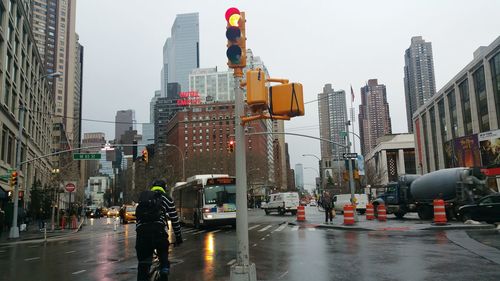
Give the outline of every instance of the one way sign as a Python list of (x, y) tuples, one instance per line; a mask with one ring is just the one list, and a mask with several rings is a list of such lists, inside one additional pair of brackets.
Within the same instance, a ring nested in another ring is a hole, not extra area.
[(343, 158), (346, 159), (356, 159), (357, 157), (357, 153), (343, 153)]

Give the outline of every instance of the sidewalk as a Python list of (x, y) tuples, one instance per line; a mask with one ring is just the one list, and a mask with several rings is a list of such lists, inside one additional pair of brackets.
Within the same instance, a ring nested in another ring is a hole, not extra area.
[(404, 219), (398, 219), (393, 215), (387, 215), (387, 221), (383, 222), (376, 220), (367, 220), (365, 215), (358, 215), (358, 221), (353, 225), (343, 225), (344, 218), (342, 214), (337, 214), (331, 223), (325, 224), (324, 222), (325, 216), (324, 212), (320, 212), (317, 208), (311, 207), (306, 207), (306, 222), (297, 222), (295, 218), (289, 220), (288, 224), (295, 225), (300, 225), (310, 227), (327, 228), (344, 230), (365, 231), (403, 231), (426, 230), (440, 230), (463, 229), (467, 230), (482, 229), (494, 229), (496, 225), (486, 224), (465, 224), (461, 222), (453, 221), (448, 222), (446, 225), (435, 225), (430, 221), (421, 221), (416, 214), (407, 214)]
[[(5, 229), (0, 235), (0, 244), (7, 244), (18, 241), (43, 240), (45, 235), (44, 230), (40, 231), (37, 224), (31, 224), (27, 226), (27, 230), (19, 233), (19, 238), (10, 239), (9, 236), (10, 229)], [(57, 228), (53, 231), (51, 230), (50, 223), (47, 226), (47, 239), (57, 237), (68, 235), (78, 232), (81, 228), (83, 223), (82, 219), (78, 224), (77, 229), (63, 229)]]

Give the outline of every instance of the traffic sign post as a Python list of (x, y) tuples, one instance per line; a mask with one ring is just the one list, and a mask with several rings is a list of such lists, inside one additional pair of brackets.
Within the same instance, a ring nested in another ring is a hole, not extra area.
[(101, 159), (101, 154), (99, 153), (74, 153), (73, 156), (73, 160), (97, 160)]
[(76, 184), (73, 182), (66, 182), (64, 187), (65, 189), (69, 194), (69, 208), (71, 212), (71, 200), (72, 194), (76, 189)]

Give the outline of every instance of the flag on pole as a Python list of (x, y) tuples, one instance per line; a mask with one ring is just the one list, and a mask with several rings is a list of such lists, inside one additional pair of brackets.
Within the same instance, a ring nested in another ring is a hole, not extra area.
[(354, 97), (354, 92), (351, 84), (350, 88), (351, 86), (351, 97), (352, 99), (351, 103), (355, 102), (354, 101), (355, 95)]

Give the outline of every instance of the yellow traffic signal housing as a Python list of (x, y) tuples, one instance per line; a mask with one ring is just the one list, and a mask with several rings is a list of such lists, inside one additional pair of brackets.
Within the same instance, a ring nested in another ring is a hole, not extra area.
[(226, 54), (228, 59), (228, 63), (227, 63), (230, 68), (244, 68), (246, 65), (246, 46), (245, 25), (246, 21), (244, 12), (240, 12), (237, 8), (231, 8), (226, 11), (226, 17), (227, 25), (226, 32), (227, 44), (228, 50), (227, 48)]
[(269, 93), (270, 111), (271, 115), (278, 115), (291, 117), (300, 116), (304, 116), (304, 112), (303, 89), (302, 84), (298, 83), (285, 83), (287, 84), (278, 85), (269, 87)]
[(16, 186), (17, 182), (17, 175), (18, 177), (17, 171), (13, 171), (11, 174), (10, 183), (11, 187), (12, 187)]
[(267, 107), (268, 99), (268, 92), (265, 84), (266, 82), (265, 72), (258, 68), (255, 70), (251, 70), (247, 71), (246, 76), (247, 101), (247, 104), (254, 109), (265, 108)]
[(144, 162), (148, 163), (149, 159), (148, 158), (148, 153), (147, 149), (144, 149), (142, 152), (142, 157)]

